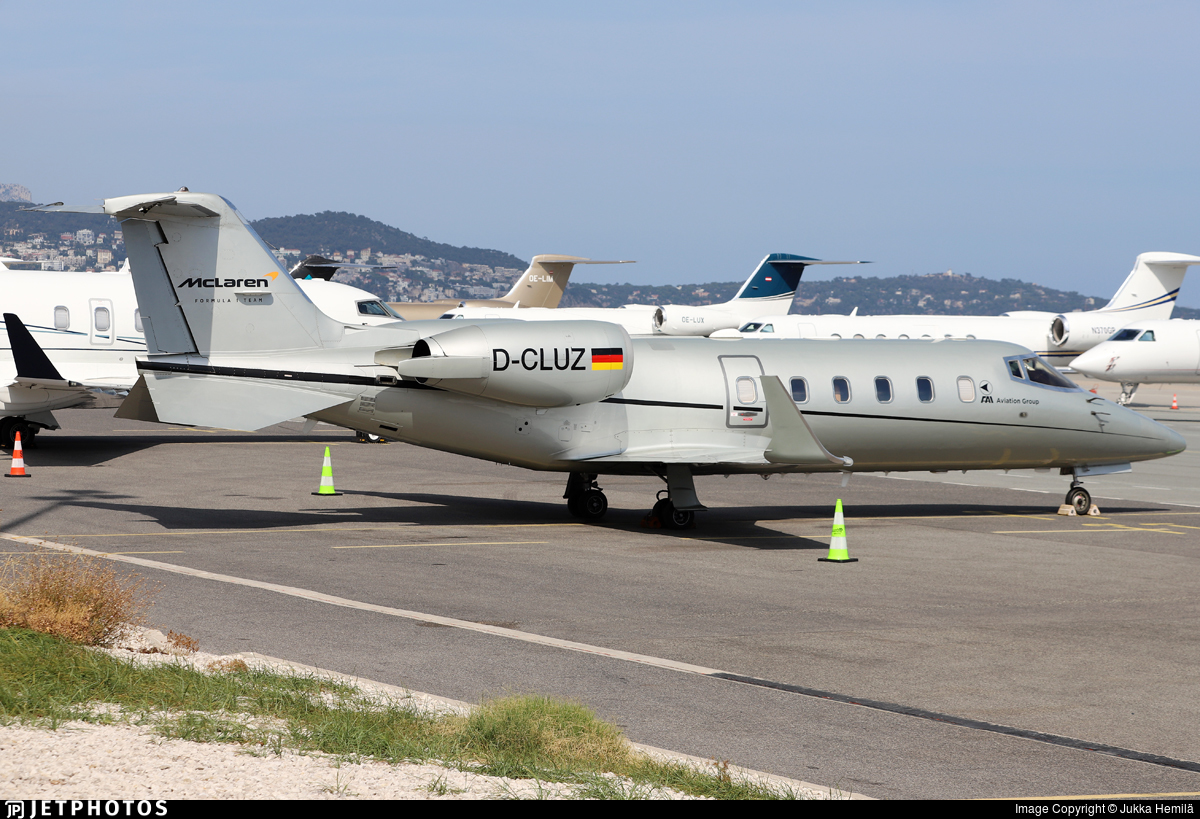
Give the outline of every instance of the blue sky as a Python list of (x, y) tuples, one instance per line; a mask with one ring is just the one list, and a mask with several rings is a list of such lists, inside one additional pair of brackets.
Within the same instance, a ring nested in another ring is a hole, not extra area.
[[(333, 209), (360, 213), (438, 241), (507, 250), (523, 258), (547, 252), (639, 260), (637, 267), (588, 269), (588, 279), (678, 283), (742, 279), (768, 251), (874, 261), (870, 275), (891, 275), (956, 270), (1109, 296), (1143, 250), (1200, 253), (1200, 157), (1197, 150), (1200, 5), (1193, 2), (951, 2), (369, 3), (210, 3), (0, 3), (7, 37), (0, 83), (0, 181), (25, 183), (40, 201), (84, 202), (108, 196), (188, 187), (224, 194), (250, 218)], [(1200, 268), (1183, 288), (1182, 304), (1200, 307)]]

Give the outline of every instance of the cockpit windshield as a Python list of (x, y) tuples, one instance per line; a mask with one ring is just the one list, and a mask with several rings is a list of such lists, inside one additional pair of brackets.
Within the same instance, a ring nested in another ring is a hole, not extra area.
[(1028, 381), (1046, 386), (1064, 389), (1078, 390), (1079, 388), (1072, 382), (1061, 374), (1051, 366), (1036, 356), (1032, 356), (1021, 359)]
[(1142, 332), (1139, 329), (1127, 328), (1119, 331), (1108, 339), (1110, 341), (1130, 341), (1135, 339)]
[(747, 333), (757, 332), (762, 326), (762, 322), (749, 322), (740, 328), (738, 332)]
[(358, 311), (359, 315), (382, 316), (402, 320), (402, 317), (397, 314), (382, 301), (377, 300), (373, 301), (362, 301), (357, 303)]
[(1153, 330), (1146, 330), (1141, 336), (1138, 340), (1141, 341), (1148, 341), (1152, 342), (1156, 340), (1155, 338), (1155, 334)]
[(1011, 377), (1015, 380), (1027, 381), (1047, 387), (1064, 390), (1079, 391), (1079, 387), (1037, 356), (1015, 356), (1005, 359)]

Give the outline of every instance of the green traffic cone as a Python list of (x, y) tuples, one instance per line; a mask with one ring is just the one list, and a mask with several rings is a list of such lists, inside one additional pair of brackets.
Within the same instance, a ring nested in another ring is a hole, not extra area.
[(857, 562), (857, 558), (849, 558), (848, 549), (843, 515), (842, 500), (837, 499), (829, 552), (827, 558), (819, 558), (819, 562), (835, 562), (840, 563)]
[(338, 496), (343, 494), (335, 490), (333, 481), (330, 448), (326, 445), (319, 489), (314, 495), (333, 496)]

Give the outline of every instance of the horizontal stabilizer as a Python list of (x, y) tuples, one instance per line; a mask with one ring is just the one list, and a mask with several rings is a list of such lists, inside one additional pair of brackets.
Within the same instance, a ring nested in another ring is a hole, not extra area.
[(240, 430), (256, 430), (348, 402), (347, 397), (266, 382), (191, 375), (149, 372), (143, 375), (159, 421), (169, 423)]
[(820, 466), (850, 466), (854, 463), (850, 458), (833, 455), (822, 445), (784, 387), (778, 376), (764, 375), (760, 378), (773, 432), (771, 443), (764, 453), (766, 460), (773, 463)]

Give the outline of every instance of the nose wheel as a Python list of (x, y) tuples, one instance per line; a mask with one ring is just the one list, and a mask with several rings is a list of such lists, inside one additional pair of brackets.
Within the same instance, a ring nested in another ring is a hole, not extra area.
[(1064, 503), (1072, 507), (1075, 511), (1077, 515), (1087, 515), (1091, 507), (1092, 503), (1090, 494), (1080, 483), (1073, 483), (1066, 496)]

